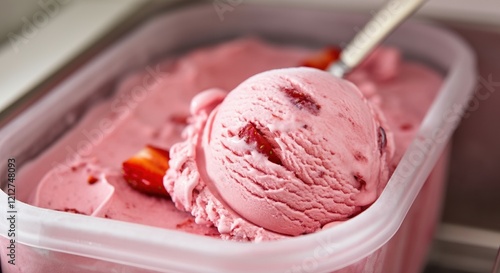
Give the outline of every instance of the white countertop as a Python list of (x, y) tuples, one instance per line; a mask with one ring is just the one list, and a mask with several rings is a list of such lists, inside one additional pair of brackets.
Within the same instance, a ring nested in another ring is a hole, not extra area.
[[(500, 0), (429, 0), (416, 14), (423, 16), (476, 24), (491, 24), (500, 27)], [(370, 10), (375, 10), (386, 2), (387, 0), (300, 0), (244, 0), (234, 1), (235, 2), (242, 2), (246, 3), (251, 2), (259, 3), (286, 4), (303, 5), (323, 7), (336, 7), (344, 9), (362, 11)]]
[(39, 5), (37, 9), (30, 7), (28, 11), (36, 10), (20, 18), (22, 27), (16, 31), (4, 32), (7, 36), (0, 48), (0, 112), (37, 85), (70, 60), (74, 58), (86, 48), (97, 40), (96, 39), (108, 31), (111, 26), (122, 20), (145, 1), (131, 0), (83, 1), (60, 0), (51, 2), (52, 6), (43, 6), (44, 1), (36, 1)]

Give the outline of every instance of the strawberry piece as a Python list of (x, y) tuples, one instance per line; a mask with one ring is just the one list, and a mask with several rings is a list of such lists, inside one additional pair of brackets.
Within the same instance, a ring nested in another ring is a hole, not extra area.
[(276, 164), (282, 165), (281, 160), (277, 156), (272, 147), (268, 139), (265, 138), (263, 134), (260, 130), (256, 128), (255, 124), (250, 121), (247, 125), (239, 130), (238, 135), (241, 138), (248, 144), (255, 143), (257, 148), (258, 152), (265, 155), (270, 161)]
[(122, 164), (123, 176), (130, 186), (138, 191), (146, 194), (164, 196), (168, 197), (169, 196), (163, 185), (163, 177), (166, 171), (169, 167), (168, 160), (169, 162), (169, 152), (160, 148), (151, 145), (147, 145), (135, 155), (128, 159)]
[(330, 64), (339, 59), (340, 53), (341, 52), (340, 48), (331, 46), (326, 48), (302, 62), (301, 66), (311, 67), (316, 68), (322, 70), (326, 70)]
[(187, 115), (171, 115), (169, 119), (170, 121), (176, 124), (182, 125), (186, 125), (188, 124), (188, 120), (189, 116)]
[(91, 185), (96, 183), (97, 181), (98, 183), (98, 178), (94, 177), (95, 176), (90, 175), (87, 180), (87, 182)]
[(289, 99), (296, 107), (300, 109), (304, 109), (310, 112), (315, 115), (318, 115), (321, 106), (314, 101), (312, 97), (307, 94), (303, 93), (298, 90), (294, 88), (284, 88), (283, 91), (289, 98)]
[(87, 215), (87, 214), (78, 210), (74, 208), (66, 208), (62, 209), (55, 209), (58, 211), (62, 211), (70, 213), (78, 214)]
[(385, 130), (381, 127), (379, 127), (378, 130), (378, 143), (380, 152), (382, 155), (384, 148), (385, 148), (387, 144), (387, 140)]

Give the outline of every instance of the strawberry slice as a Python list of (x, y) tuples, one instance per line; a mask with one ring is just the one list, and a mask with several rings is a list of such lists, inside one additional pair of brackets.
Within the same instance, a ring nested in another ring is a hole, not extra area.
[(281, 160), (277, 156), (272, 147), (268, 139), (265, 138), (263, 134), (260, 130), (256, 128), (255, 123), (250, 122), (238, 131), (238, 136), (241, 138), (248, 144), (256, 143), (257, 151), (260, 153), (265, 155), (272, 162), (276, 164), (282, 165)]
[(316, 54), (312, 56), (306, 60), (302, 62), (301, 66), (311, 67), (316, 68), (322, 70), (326, 70), (331, 63), (339, 59), (340, 53), (341, 52), (340, 48), (332, 46), (331, 46), (322, 50)]
[(169, 151), (150, 145), (147, 145), (136, 154), (122, 163), (123, 176), (130, 186), (138, 191), (146, 194), (164, 196), (169, 196), (163, 185), (163, 177), (166, 171), (169, 167), (168, 161), (169, 161)]
[(88, 177), (87, 182), (91, 185), (92, 185), (98, 182), (98, 178), (95, 177), (91, 175), (89, 176)]
[(287, 95), (289, 99), (296, 107), (300, 109), (304, 109), (310, 112), (315, 115), (318, 115), (319, 111), (320, 111), (321, 107), (311, 96), (302, 92), (301, 92), (295, 88), (284, 88), (282, 91)]

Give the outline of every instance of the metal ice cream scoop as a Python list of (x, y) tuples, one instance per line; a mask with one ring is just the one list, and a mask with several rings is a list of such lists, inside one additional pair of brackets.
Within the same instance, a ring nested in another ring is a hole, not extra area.
[(345, 48), (341, 53), (338, 61), (330, 65), (327, 69), (333, 75), (341, 78), (363, 61), (368, 54), (380, 43), (398, 26), (407, 18), (413, 14), (427, 0), (390, 0), (372, 18), (357, 34)]

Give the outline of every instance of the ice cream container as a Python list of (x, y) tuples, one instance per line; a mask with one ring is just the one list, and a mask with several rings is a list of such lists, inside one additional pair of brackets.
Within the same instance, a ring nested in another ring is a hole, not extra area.
[[(16, 171), (20, 170), (28, 160), (45, 149), (76, 122), (94, 102), (110, 95), (116, 82), (129, 71), (148, 67), (158, 56), (169, 56), (199, 46), (245, 35), (255, 35), (274, 42), (318, 47), (330, 44), (344, 44), (369, 17), (329, 11), (242, 5), (223, 18), (219, 17), (212, 4), (186, 7), (168, 11), (151, 19), (98, 55), (56, 87), (47, 95), (0, 130), (0, 153), (5, 164), (1, 164), (2, 180), (0, 223), (0, 257), (3, 272), (309, 272), (418, 272), (423, 266), (426, 254), (439, 213), (446, 173), (447, 143), (460, 118), (475, 84), (475, 58), (468, 46), (457, 36), (435, 25), (414, 21), (407, 22), (389, 37), (386, 43), (400, 48), (406, 57), (420, 60), (442, 71), (445, 79), (442, 87), (415, 137), (379, 199), (367, 210), (349, 221), (316, 233), (284, 240), (258, 243), (244, 243), (221, 240), (119, 221), (66, 213), (34, 207), (22, 202), (31, 198), (38, 179), (31, 180), (31, 185), (15, 184), (16, 202), (9, 208), (8, 158), (14, 158)], [(6, 220), (13, 215), (15, 219), (14, 224)], [(8, 235), (13, 227), (15, 236)], [(53, 167), (49, 161), (46, 170)], [(9, 263), (15, 257), (15, 265)]]

